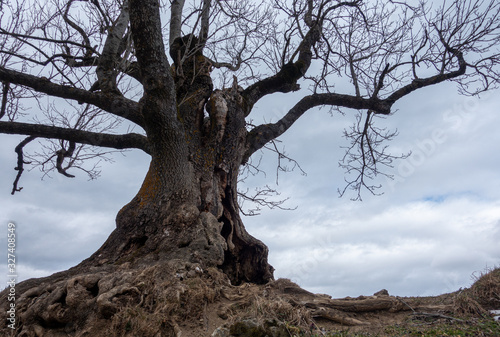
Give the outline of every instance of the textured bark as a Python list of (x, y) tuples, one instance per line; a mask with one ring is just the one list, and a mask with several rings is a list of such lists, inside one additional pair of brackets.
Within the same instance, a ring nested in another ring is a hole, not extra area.
[[(211, 267), (221, 268), (235, 285), (245, 281), (264, 283), (272, 279), (273, 268), (267, 262), (268, 249), (264, 244), (247, 233), (240, 218), (237, 200), (237, 188), (238, 172), (248, 148), (243, 99), (237, 89), (214, 90), (209, 74), (210, 66), (201, 53), (195, 53), (182, 64), (184, 76), (174, 76), (175, 91), (169, 91), (167, 86), (157, 85), (142, 98), (140, 110), (144, 117), (150, 153), (152, 157), (150, 167), (142, 186), (134, 199), (119, 212), (116, 221), (117, 227), (102, 247), (92, 256), (82, 263), (82, 267), (131, 262), (137, 264), (149, 263), (153, 261), (178, 259), (198, 264), (204, 268)], [(173, 100), (171, 94), (177, 95)]]
[(141, 126), (144, 124), (143, 117), (138, 110), (139, 108), (137, 103), (120, 95), (110, 93), (94, 92), (65, 85), (56, 84), (43, 77), (39, 77), (13, 70), (0, 67), (0, 79), (6, 82), (31, 88), (38, 92), (46, 94), (51, 96), (78, 101), (78, 102), (91, 104), (103, 110), (126, 119)]
[(149, 153), (149, 144), (146, 137), (138, 134), (132, 133), (120, 135), (109, 134), (51, 126), (39, 124), (34, 124), (14, 122), (8, 122), (0, 121), (0, 132), (6, 134), (15, 134), (28, 135), (36, 137), (66, 140), (83, 144), (120, 149), (137, 148)]
[(98, 78), (98, 88), (104, 92), (114, 92), (119, 93), (116, 82), (116, 78), (118, 74), (119, 65), (117, 64), (120, 53), (119, 50), (129, 22), (129, 14), (127, 1), (125, 1), (120, 15), (112, 27), (109, 29), (109, 33), (102, 51), (96, 70), (96, 74)]
[(182, 16), (183, 9), (185, 0), (173, 0), (171, 3), (171, 11), (170, 28), (169, 41), (169, 45), (171, 45), (175, 39), (181, 36)]
[[(171, 48), (171, 52), (181, 53), (174, 66), (183, 71), (173, 71), (166, 57), (157, 0), (129, 0), (129, 9), (125, 6), (106, 42), (96, 70), (100, 91), (94, 92), (54, 83), (48, 79), (0, 67), (0, 79), (5, 82), (28, 87), (45, 94), (90, 104), (140, 125), (146, 132), (146, 136), (135, 134), (118, 135), (102, 134), (58, 127), (12, 122), (0, 122), (0, 132), (66, 140), (75, 143), (116, 148), (140, 148), (151, 155), (151, 164), (142, 186), (136, 197), (120, 211), (116, 219), (116, 229), (100, 249), (77, 268), (84, 268), (112, 263), (137, 262), (176, 258), (199, 263), (205, 266), (216, 266), (225, 270), (234, 283), (245, 281), (264, 283), (272, 278), (272, 268), (267, 261), (267, 247), (247, 233), (240, 218), (237, 202), (237, 175), (248, 148), (245, 118), (245, 102), (236, 84), (230, 89), (214, 91), (210, 74), (212, 65), (204, 56), (195, 36), (179, 38), (180, 45)], [(138, 103), (123, 97), (116, 89), (114, 79), (119, 46), (129, 19), (144, 95)], [(182, 11), (182, 1), (176, 3)]]
[[(175, 312), (182, 311), (183, 302), (179, 299), (187, 287), (182, 283), (185, 278), (201, 277), (210, 278), (210, 270), (228, 280), (232, 286), (245, 282), (264, 284), (273, 279), (273, 269), (267, 261), (268, 248), (246, 231), (240, 218), (237, 200), (238, 171), (248, 147), (243, 100), (237, 89), (213, 90), (210, 78), (207, 74), (209, 67), (200, 53), (185, 60), (183, 78), (165, 79), (174, 83), (175, 91), (158, 83), (151, 85), (140, 103), (139, 114), (144, 115), (144, 125), (147, 135), (147, 148), (151, 156), (150, 167), (139, 191), (132, 201), (120, 210), (116, 219), (116, 228), (98, 251), (77, 266), (46, 278), (25, 281), (15, 286), (18, 293), (16, 335), (25, 336), (94, 335), (100, 331), (110, 331), (109, 322), (117, 322), (130, 310), (139, 310), (155, 325), (159, 314), (167, 320), (158, 329), (163, 337), (177, 334), (170, 305), (179, 305)], [(4, 290), (0, 299), (8, 295)]]
[[(57, 68), (50, 79), (0, 66), (0, 79), (3, 83), (0, 118), (5, 117), (10, 86), (21, 86), (42, 94), (90, 105), (130, 121), (145, 130), (146, 136), (133, 133), (121, 135), (105, 134), (50, 125), (39, 125), (10, 121), (0, 121), (0, 133), (28, 135), (16, 148), (19, 172), (12, 191), (18, 191), (17, 182), (23, 170), (23, 147), (35, 138), (49, 138), (69, 141), (69, 146), (56, 151), (58, 172), (70, 176), (63, 168), (63, 162), (72, 156), (77, 143), (118, 149), (138, 148), (151, 155), (151, 163), (141, 188), (131, 202), (122, 208), (116, 218), (116, 228), (100, 249), (76, 267), (45, 278), (24, 281), (16, 285), (16, 331), (0, 328), (0, 334), (22, 336), (86, 336), (109, 335), (178, 336), (182, 333), (175, 320), (191, 323), (200, 320), (217, 300), (233, 302), (222, 316), (234, 318), (232, 309), (241, 307), (246, 318), (249, 309), (255, 308), (264, 316), (270, 308), (276, 308), (276, 317), (286, 321), (284, 334), (294, 316), (307, 320), (308, 329), (314, 317), (346, 325), (365, 325), (363, 313), (416, 309), (397, 298), (379, 295), (349, 299), (333, 300), (322, 295), (314, 295), (284, 281), (273, 282), (273, 269), (267, 261), (268, 248), (245, 230), (237, 204), (238, 171), (256, 151), (285, 132), (310, 109), (319, 106), (343, 107), (368, 111), (363, 130), (355, 130), (346, 136), (354, 138), (353, 147), (360, 145), (363, 159), (360, 177), (370, 176), (370, 169), (377, 174), (376, 162), (390, 166), (393, 157), (371, 147), (394, 136), (375, 133), (371, 139), (367, 131), (374, 113), (387, 115), (396, 101), (418, 89), (460, 77), (475, 67), (466, 62), (461, 50), (467, 50), (467, 44), (457, 47), (449, 45), (446, 28), (437, 32), (445, 53), (436, 56), (436, 65), (442, 63), (442, 68), (434, 76), (419, 78), (414, 68), (430, 61), (427, 51), (417, 55), (427, 45), (427, 30), (424, 42), (412, 57), (413, 78), (401, 82), (397, 71), (404, 63), (382, 66), (369, 81), (361, 81), (364, 58), (355, 61), (347, 54), (356, 96), (330, 92), (331, 86), (322, 82), (338, 71), (327, 60), (321, 76), (313, 80), (317, 85), (312, 93), (302, 98), (276, 123), (258, 125), (248, 133), (245, 119), (260, 99), (270, 94), (297, 91), (301, 80), (305, 78), (314, 58), (320, 60), (329, 36), (326, 28), (338, 28), (327, 23), (326, 14), (342, 6), (358, 6), (361, 1), (343, 2), (333, 5), (328, 0), (318, 7), (308, 0), (303, 34), (299, 12), (295, 18), (296, 23), (283, 31), (286, 41), (276, 73), (257, 79), (245, 89), (238, 86), (236, 76), (230, 89), (214, 90), (210, 72), (212, 67), (225, 67), (234, 72), (251, 59), (242, 60), (243, 48), (236, 57), (234, 65), (226, 62), (215, 63), (202, 54), (218, 21), (211, 21), (211, 4), (222, 4), (208, 0), (200, 1), (199, 29), (188, 29), (183, 0), (172, 1), (169, 40), (166, 49), (158, 0), (125, 0), (119, 16), (106, 31), (107, 37), (101, 47), (92, 47), (86, 32), (68, 15), (72, 0), (67, 5), (62, 19), (83, 38), (83, 42), (56, 40), (10, 32), (7, 36), (26, 41), (33, 40), (59, 44), (66, 53), (38, 58), (20, 54), (21, 59), (42, 66), (60, 58), (69, 67), (95, 67), (96, 82), (88, 90), (60, 79), (67, 76)], [(144, 94), (138, 103), (124, 97), (116, 86), (119, 73), (132, 75), (141, 84)], [(386, 43), (374, 41), (372, 48), (378, 51), (367, 57), (367, 77), (381, 59), (404, 59), (400, 51), (392, 57)], [(8, 297), (10, 288), (0, 293), (0, 320), (7, 321), (9, 304)], [(373, 81), (374, 89), (367, 85), (369, 96), (363, 96), (359, 86)], [(366, 139), (373, 162), (364, 161)], [(74, 54), (66, 44), (83, 49), (84, 53)], [(290, 39), (301, 36), (294, 52)], [(175, 64), (170, 65), (166, 52), (167, 48)], [(98, 1), (91, 1), (92, 5), (102, 12)], [(339, 54), (328, 45), (327, 54)], [(358, 191), (363, 186), (372, 189), (363, 183), (355, 185)], [(394, 83), (387, 85), (383, 82), (390, 78)], [(207, 334), (207, 325), (199, 335)], [(381, 24), (380, 31), (390, 27)], [(287, 312), (299, 314), (284, 317)], [(253, 286), (258, 292), (248, 292)], [(183, 31), (192, 33), (182, 37)]]

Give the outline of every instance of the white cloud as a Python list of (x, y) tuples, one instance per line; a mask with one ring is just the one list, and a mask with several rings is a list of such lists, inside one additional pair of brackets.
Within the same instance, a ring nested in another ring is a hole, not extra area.
[(393, 294), (405, 296), (437, 294), (456, 290), (470, 285), (470, 276), (472, 272), (500, 263), (500, 248), (498, 244), (500, 212), (500, 202), (488, 202), (476, 201), (465, 198), (454, 198), (437, 203), (422, 201), (402, 204), (384, 209), (363, 212), (363, 205), (336, 209), (337, 217), (329, 221), (325, 214), (333, 214), (332, 210), (325, 209), (317, 213), (317, 218), (308, 214), (306, 219), (296, 218), (297, 225), (266, 227), (260, 235), (270, 245), (271, 261), (277, 270), (277, 276), (290, 278), (308, 289), (337, 296), (354, 296), (371, 293), (386, 287)]
[[(308, 173), (307, 178), (294, 174), (284, 175), (280, 180), (280, 189), (285, 197), (290, 196), (289, 204), (300, 206), (295, 212), (264, 212), (261, 219), (246, 219), (250, 231), (270, 246), (270, 262), (276, 267), (276, 276), (292, 278), (308, 289), (337, 296), (369, 294), (384, 288), (397, 295), (433, 295), (456, 290), (471, 285), (471, 273), (500, 264), (500, 192), (499, 161), (497, 145), (500, 141), (500, 133), (496, 132), (500, 117), (497, 112), (499, 98), (495, 96), (479, 101), (452, 95), (446, 102), (440, 95), (425, 96), (425, 92), (406, 106), (400, 106), (400, 111), (386, 120), (387, 125), (400, 129), (400, 135), (394, 143), (398, 148), (393, 152), (413, 150), (414, 154), (420, 149), (420, 157), (397, 162), (393, 173), (409, 167), (410, 173), (385, 182), (383, 197), (366, 196), (361, 204), (337, 198), (336, 189), (341, 186), (342, 176), (336, 166), (336, 161), (342, 154), (335, 142), (336, 137), (330, 138), (324, 133), (300, 138), (300, 128), (283, 142)], [(322, 127), (335, 124), (335, 118), (327, 117), (321, 122), (318, 115), (304, 117), (302, 128), (321, 123)], [(450, 92), (449, 88), (443, 91), (445, 96)], [(429, 145), (429, 139), (435, 142)]]

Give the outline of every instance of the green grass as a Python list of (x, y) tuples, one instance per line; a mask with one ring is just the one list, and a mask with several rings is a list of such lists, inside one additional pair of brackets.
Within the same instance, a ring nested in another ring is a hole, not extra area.
[(462, 323), (452, 323), (414, 324), (396, 325), (386, 327), (383, 332), (352, 332), (348, 330), (324, 332), (326, 333), (314, 332), (310, 335), (305, 334), (296, 336), (327, 337), (403, 337), (416, 337), (437, 336), (435, 337), (448, 336), (475, 337), (496, 337), (500, 336), (500, 322), (496, 322), (491, 319), (480, 319), (472, 322)]
[(391, 326), (386, 328), (383, 336), (458, 336), (467, 337), (465, 336), (476, 337), (484, 336), (493, 337), (500, 336), (500, 323), (496, 322), (491, 319), (482, 319), (469, 323), (443, 323), (427, 325), (417, 325), (395, 326)]

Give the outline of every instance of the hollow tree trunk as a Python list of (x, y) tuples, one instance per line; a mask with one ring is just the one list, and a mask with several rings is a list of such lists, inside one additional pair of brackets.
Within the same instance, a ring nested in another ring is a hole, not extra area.
[[(245, 281), (264, 283), (273, 278), (273, 269), (267, 262), (268, 249), (263, 243), (250, 235), (245, 229), (239, 214), (237, 199), (237, 183), (238, 173), (246, 147), (246, 128), (243, 110), (243, 101), (235, 84), (231, 89), (213, 91), (211, 79), (203, 69), (209, 67), (200, 53), (183, 62), (188, 65), (195, 64), (192, 68), (185, 65), (182, 76), (176, 77), (175, 99), (162, 97), (144, 97), (142, 102), (147, 124), (147, 133), (152, 145), (152, 159), (148, 173), (136, 197), (120, 211), (116, 219), (117, 227), (102, 247), (82, 264), (88, 266), (112, 263), (136, 262), (140, 263), (162, 259), (179, 259), (221, 268), (235, 284)], [(175, 119), (167, 118), (173, 109), (177, 115)], [(177, 106), (170, 105), (177, 100)]]

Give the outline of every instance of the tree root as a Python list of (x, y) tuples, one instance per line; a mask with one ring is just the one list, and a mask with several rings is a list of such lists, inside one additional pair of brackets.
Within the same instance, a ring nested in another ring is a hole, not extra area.
[[(233, 286), (226, 275), (216, 268), (201, 269), (200, 265), (178, 260), (172, 260), (167, 262), (132, 266), (129, 262), (119, 266), (108, 266), (79, 273), (56, 274), (48, 278), (27, 281), (29, 288), (21, 283), (19, 288), (22, 292), (16, 302), (16, 331), (6, 328), (0, 329), (0, 334), (7, 336), (87, 336), (91, 335), (124, 336), (176, 336), (183, 331), (198, 331), (200, 336), (209, 336), (216, 331), (219, 336), (230, 336), (231, 329), (260, 329), (270, 336), (279, 331), (291, 331), (298, 328), (307, 331), (321, 322), (327, 321), (342, 326), (370, 326), (370, 321), (363, 315), (372, 315), (384, 312), (389, 314), (404, 311), (446, 318), (445, 311), (452, 312), (450, 307), (411, 306), (404, 301), (388, 294), (339, 299), (333, 299), (328, 296), (310, 293), (288, 280), (282, 279), (263, 285), (246, 283), (239, 286)], [(0, 296), (0, 317), (5, 323), (7, 307), (6, 290)], [(435, 311), (440, 313), (428, 314)]]

